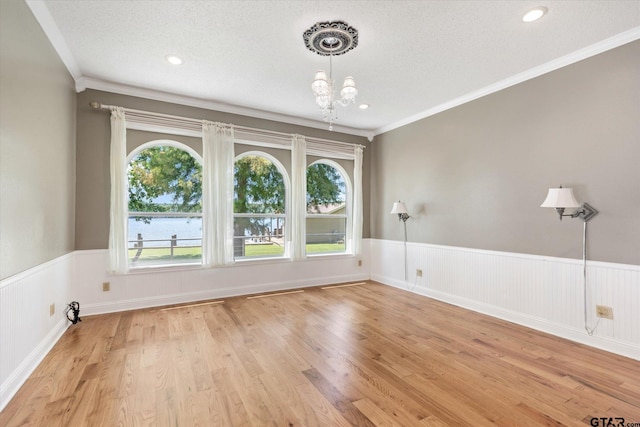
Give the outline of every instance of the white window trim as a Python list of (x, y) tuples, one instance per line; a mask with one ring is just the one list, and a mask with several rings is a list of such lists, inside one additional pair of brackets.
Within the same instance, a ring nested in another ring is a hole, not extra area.
[(201, 155), (196, 151), (192, 148), (184, 144), (174, 140), (166, 139), (162, 139), (156, 140), (149, 141), (137, 147), (130, 152), (126, 159), (127, 168), (132, 159), (135, 158), (138, 154), (146, 149), (152, 148), (158, 146), (169, 146), (180, 149), (187, 152), (198, 161), (202, 168), (203, 163), (203, 159)]
[[(356, 152), (362, 153), (364, 145), (312, 137), (305, 137), (288, 133), (232, 125), (235, 131), (234, 144), (243, 144), (269, 148), (293, 150), (293, 141), (297, 136), (306, 139), (305, 157), (310, 156), (321, 157), (323, 162), (332, 159), (356, 160)], [(96, 103), (99, 109), (122, 112), (126, 129), (161, 132), (170, 135), (180, 135), (203, 138), (202, 124), (206, 121), (201, 119), (189, 118)], [(332, 166), (338, 166), (349, 188), (347, 212), (347, 232), (349, 236), (345, 253), (333, 254), (318, 254), (313, 257), (332, 256), (340, 257), (357, 255), (353, 251), (358, 249), (360, 245), (354, 245), (353, 239), (355, 235), (361, 236), (361, 233), (354, 233), (354, 198), (356, 193), (361, 194), (363, 189), (352, 189), (354, 184), (349, 176), (339, 164), (332, 162)], [(142, 150), (158, 145), (168, 145), (187, 151), (203, 166), (203, 159), (201, 155), (191, 148), (176, 141), (168, 139), (150, 141), (135, 148), (126, 158), (125, 166)], [(280, 171), (288, 182), (286, 211), (287, 215), (285, 227), (291, 227), (294, 208), (291, 204), (291, 177), (283, 167)], [(289, 228), (288, 234), (290, 239), (295, 238)], [(271, 259), (271, 263), (283, 259), (279, 257)], [(306, 222), (306, 205), (305, 216), (297, 215)], [(128, 208), (124, 218), (129, 218)], [(291, 256), (290, 248), (286, 248), (287, 253)], [(166, 265), (156, 267), (166, 269)], [(253, 261), (249, 259), (242, 262)], [(146, 271), (151, 267), (145, 267)]]

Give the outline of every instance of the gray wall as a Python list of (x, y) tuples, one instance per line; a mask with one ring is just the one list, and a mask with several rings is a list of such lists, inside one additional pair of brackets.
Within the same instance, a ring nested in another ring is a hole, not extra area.
[(560, 223), (554, 209), (539, 208), (549, 187), (573, 187), (578, 201), (589, 203), (601, 212), (588, 223), (590, 259), (640, 265), (640, 42), (637, 41), (376, 137), (372, 145), (372, 193), (371, 206), (372, 238), (400, 240), (402, 231), (397, 219), (388, 213), (395, 199), (405, 201), (413, 218), (407, 223), (408, 241), (532, 254), (576, 258), (581, 258), (582, 220), (566, 218)]
[(0, 278), (8, 277), (74, 250), (75, 191), (75, 93), (72, 79), (24, 1), (0, 1)]
[[(214, 111), (94, 90), (87, 90), (77, 95), (77, 153), (76, 167), (77, 171), (76, 202), (76, 249), (80, 250), (108, 248), (109, 207), (109, 156), (110, 128), (109, 113), (105, 111), (95, 112), (89, 106), (90, 101), (97, 101), (106, 104), (175, 115), (202, 119), (289, 133), (296, 133), (304, 135), (366, 145), (370, 144), (365, 138), (333, 132)], [(363, 182), (368, 183), (370, 179), (369, 174), (370, 164), (368, 148), (365, 148), (363, 174)], [(364, 215), (363, 236), (368, 237), (370, 228), (368, 216)], [(149, 141), (157, 138), (168, 139), (179, 139), (150, 133)], [(364, 203), (369, 204), (369, 195), (368, 186), (364, 185)], [(143, 141), (138, 136), (132, 146)]]

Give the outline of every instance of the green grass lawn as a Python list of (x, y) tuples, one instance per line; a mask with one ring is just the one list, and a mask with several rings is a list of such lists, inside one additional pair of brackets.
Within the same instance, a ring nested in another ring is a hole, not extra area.
[(336, 252), (344, 252), (346, 249), (346, 245), (343, 243), (337, 243), (333, 244), (306, 244), (306, 253), (315, 253)]
[[(138, 261), (142, 262), (171, 260), (182, 261), (186, 261), (191, 260), (196, 261), (200, 259), (202, 254), (202, 247), (175, 247), (173, 259), (170, 254), (170, 249), (166, 248), (144, 248)], [(281, 256), (284, 254), (284, 247), (274, 244), (270, 245), (245, 245), (245, 257), (258, 257)], [(307, 244), (306, 249), (307, 253), (312, 254), (336, 252), (344, 252), (346, 248), (344, 243), (337, 243), (335, 244)], [(129, 260), (133, 259), (137, 251), (136, 249), (129, 249)]]

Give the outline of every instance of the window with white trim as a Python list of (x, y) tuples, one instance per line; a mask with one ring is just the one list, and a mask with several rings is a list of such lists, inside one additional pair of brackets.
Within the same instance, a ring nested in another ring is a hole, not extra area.
[(288, 179), (285, 169), (276, 158), (264, 152), (250, 151), (235, 158), (234, 170), (234, 259), (270, 258), (287, 256), (287, 241), (289, 236), (287, 231)]
[[(111, 177), (109, 245), (109, 268), (111, 273), (124, 274), (132, 267), (161, 266), (169, 264), (190, 264), (214, 267), (232, 264), (236, 259), (290, 258), (298, 262), (307, 256), (330, 254), (359, 254), (361, 249), (363, 209), (362, 196), (362, 162), (363, 146), (336, 141), (163, 114), (103, 105), (103, 109), (111, 110), (111, 145), (110, 168)], [(275, 190), (250, 199), (241, 207), (232, 206), (240, 197), (238, 190), (241, 186), (236, 179), (236, 199), (234, 199), (234, 170), (237, 162), (250, 155), (257, 157), (282, 178)], [(202, 137), (202, 156), (190, 146), (199, 147), (195, 141), (182, 143), (172, 140), (151, 141), (126, 154), (127, 130), (158, 132), (185, 137)], [(236, 231), (235, 238), (246, 243), (277, 243), (278, 249), (273, 253), (248, 252), (239, 244), (234, 258), (234, 226)], [(233, 157), (234, 145), (259, 147), (274, 154), (257, 151)], [(171, 222), (191, 226), (191, 230), (178, 229), (175, 225), (160, 226)], [(172, 163), (166, 159), (173, 156), (179, 160)]]
[(152, 266), (182, 264), (200, 264), (202, 259), (202, 160), (197, 153), (185, 145), (174, 141), (163, 140), (149, 142), (137, 148), (127, 157), (128, 207), (128, 253), (129, 266), (133, 268)]
[(312, 163), (307, 169), (306, 251), (308, 256), (324, 254), (336, 254), (348, 252), (347, 242), (351, 239), (351, 185), (346, 172), (337, 162), (324, 159)]

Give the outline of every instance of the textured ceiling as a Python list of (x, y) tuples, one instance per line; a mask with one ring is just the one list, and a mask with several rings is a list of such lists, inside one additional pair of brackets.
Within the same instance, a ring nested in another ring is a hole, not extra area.
[[(328, 69), (328, 59), (306, 50), (301, 34), (317, 21), (342, 20), (359, 30), (359, 44), (352, 52), (334, 58), (334, 76), (339, 84), (346, 75), (354, 75), (359, 91), (357, 102), (371, 104), (367, 111), (352, 106), (340, 109), (336, 130), (365, 135), (376, 134), (616, 46), (640, 38), (640, 1), (589, 0), (495, 1), (260, 1), (26, 0), (76, 80), (77, 86), (141, 95), (325, 128), (309, 87), (316, 69)], [(550, 11), (538, 22), (524, 24), (520, 19), (529, 8), (545, 5)], [(169, 65), (164, 56), (174, 54), (185, 60), (181, 66)]]

